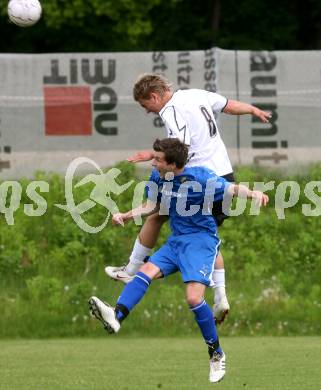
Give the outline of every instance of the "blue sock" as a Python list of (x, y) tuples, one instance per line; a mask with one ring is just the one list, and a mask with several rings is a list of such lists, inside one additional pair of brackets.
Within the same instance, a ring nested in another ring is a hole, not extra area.
[(145, 274), (139, 271), (135, 276), (133, 280), (125, 286), (117, 302), (115, 310), (117, 319), (121, 321), (125, 318), (137, 303), (139, 303), (145, 294), (152, 280)]
[(194, 312), (196, 322), (197, 322), (202, 334), (205, 341), (207, 345), (213, 345), (216, 352), (222, 353), (222, 350), (218, 342), (218, 337), (212, 311), (204, 299), (201, 303), (196, 306), (189, 308)]

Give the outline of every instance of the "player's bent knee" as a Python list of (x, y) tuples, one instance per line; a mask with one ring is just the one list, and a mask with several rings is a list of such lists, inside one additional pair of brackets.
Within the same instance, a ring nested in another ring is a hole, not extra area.
[(187, 282), (186, 295), (186, 299), (189, 306), (194, 307), (201, 303), (204, 299), (204, 295), (206, 287), (206, 286), (198, 282), (189, 282), (188, 284)]
[(159, 267), (150, 262), (148, 262), (141, 266), (141, 267), (139, 270), (139, 272), (141, 272), (145, 274), (150, 278), (153, 279), (157, 278), (160, 273), (160, 271)]
[(194, 307), (198, 305), (202, 302), (204, 298), (203, 295), (201, 295), (197, 293), (189, 292), (189, 293), (186, 297), (187, 302), (190, 307)]

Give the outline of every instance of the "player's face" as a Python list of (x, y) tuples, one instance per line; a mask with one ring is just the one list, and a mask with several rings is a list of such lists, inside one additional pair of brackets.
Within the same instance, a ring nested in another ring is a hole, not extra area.
[(152, 166), (159, 171), (160, 175), (162, 178), (165, 177), (166, 173), (169, 172), (173, 172), (175, 168), (175, 164), (168, 164), (165, 159), (165, 154), (162, 152), (156, 152), (155, 150), (154, 155), (154, 157), (152, 161)]
[(138, 102), (146, 111), (148, 113), (152, 112), (153, 113), (159, 113), (161, 110), (164, 104), (163, 105), (162, 99), (160, 95), (156, 93), (151, 93), (149, 99), (139, 99)]

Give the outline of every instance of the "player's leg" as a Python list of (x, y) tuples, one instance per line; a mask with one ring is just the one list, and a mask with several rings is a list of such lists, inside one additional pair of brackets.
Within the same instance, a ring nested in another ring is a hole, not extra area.
[(151, 250), (155, 245), (160, 231), (163, 224), (168, 218), (167, 216), (161, 216), (157, 213), (148, 217), (143, 225), (139, 234), (136, 240), (131, 254), (129, 258), (129, 264), (120, 267), (108, 266), (105, 269), (106, 274), (115, 280), (119, 280), (127, 283), (131, 281), (136, 273), (143, 264), (145, 259), (149, 254)]
[(221, 252), (219, 252), (215, 262), (215, 266), (213, 274), (213, 281), (214, 297), (213, 312), (215, 320), (218, 324), (222, 323), (229, 312), (230, 308), (227, 298), (226, 294), (225, 285), (225, 276), (224, 261)]
[(146, 293), (154, 277), (159, 274), (160, 270), (157, 266), (149, 262), (142, 266), (140, 271), (136, 274), (131, 282), (125, 285), (117, 302), (115, 308), (106, 303), (94, 296), (89, 299), (90, 312), (100, 321), (101, 321), (108, 333), (117, 333), (120, 329), (121, 323), (142, 299)]
[[(225, 276), (224, 261), (221, 252), (220, 252), (216, 259), (215, 266), (213, 274), (214, 292), (214, 299), (213, 312), (216, 322), (219, 324), (223, 322), (230, 309), (230, 306), (227, 299), (225, 288)], [(214, 202), (213, 207), (212, 213), (215, 219), (217, 226), (220, 227), (228, 216), (223, 212), (222, 207), (222, 202)], [(235, 181), (234, 173), (232, 172), (228, 174), (223, 176), (228, 182), (234, 183)]]
[(195, 319), (199, 327), (205, 342), (207, 345), (210, 358), (210, 369), (209, 380), (212, 382), (218, 382), (223, 379), (225, 372), (225, 355), (220, 345), (218, 336), (211, 308), (206, 302), (204, 298), (204, 294), (206, 286), (197, 282), (188, 282), (186, 289), (186, 298), (191, 311), (194, 313)]
[(95, 297), (91, 297), (89, 301), (90, 309), (91, 313), (99, 320), (102, 322), (106, 330), (110, 333), (119, 332), (121, 322), (127, 317), (130, 312), (141, 300), (146, 293), (153, 278), (154, 279), (160, 275), (166, 276), (177, 271), (178, 269), (172, 259), (176, 257), (175, 248), (173, 249), (170, 242), (171, 240), (171, 236), (167, 242), (156, 252), (153, 255), (148, 262), (143, 264), (140, 269), (133, 278), (134, 279), (125, 286), (114, 308)]
[(211, 309), (204, 299), (205, 287), (213, 285), (212, 276), (214, 265), (219, 249), (220, 241), (216, 236), (203, 232), (193, 234), (188, 234), (183, 236), (178, 239), (177, 247), (179, 248), (179, 255), (178, 266), (181, 272), (183, 281), (187, 283), (186, 292), (186, 298), (192, 312), (194, 313), (195, 319), (200, 329), (204, 339), (207, 345), (210, 356), (210, 374), (209, 378), (211, 382), (218, 382), (225, 376), (225, 356), (219, 344), (214, 317)]
[[(213, 309), (213, 314), (217, 323), (219, 324), (223, 322), (230, 309), (226, 294), (225, 285), (225, 278), (224, 259), (220, 251), (216, 259), (215, 264), (213, 275), (213, 285), (214, 295), (213, 302), (214, 300)], [(222, 208), (222, 202), (214, 202), (213, 207), (212, 213), (218, 227), (222, 225), (224, 221), (228, 216), (223, 213)]]

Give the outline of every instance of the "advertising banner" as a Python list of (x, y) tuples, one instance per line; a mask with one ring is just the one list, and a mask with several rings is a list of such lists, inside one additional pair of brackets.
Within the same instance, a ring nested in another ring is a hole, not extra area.
[(81, 156), (93, 159), (102, 167), (110, 166), (139, 150), (151, 148), (154, 138), (166, 136), (160, 120), (155, 114), (146, 114), (132, 97), (132, 88), (138, 76), (146, 72), (162, 73), (173, 83), (174, 89), (199, 88), (217, 92), (229, 98), (244, 101), (274, 113), (270, 124), (260, 123), (251, 115), (235, 116), (221, 114), (218, 119), (220, 133), (228, 149), (232, 164), (256, 164), (278, 167), (315, 162), (321, 158), (321, 51), (273, 52), (230, 51), (213, 48), (205, 51), (128, 53), (81, 53), (26, 55), (20, 54), (0, 54), (0, 179), (32, 177), (37, 170), (51, 171), (63, 173), (74, 158)]

